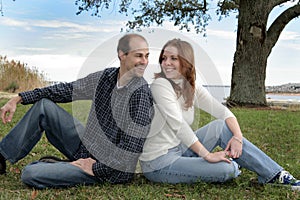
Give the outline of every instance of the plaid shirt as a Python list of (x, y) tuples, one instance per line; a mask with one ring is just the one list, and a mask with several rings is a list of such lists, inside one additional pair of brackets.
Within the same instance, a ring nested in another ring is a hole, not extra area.
[(116, 86), (119, 68), (110, 68), (91, 74), (84, 78), (70, 83), (62, 83), (47, 87), (33, 90), (34, 91), (23, 92), (19, 94), (22, 98), (24, 104), (33, 103), (43, 98), (47, 98), (58, 103), (64, 103), (79, 100), (92, 99), (92, 104), (86, 127), (85, 132), (81, 138), (82, 144), (75, 155), (75, 159), (93, 157), (98, 161), (93, 164), (93, 171), (96, 177), (101, 181), (107, 181), (111, 183), (122, 183), (129, 182), (133, 177), (138, 158), (142, 151), (145, 140), (150, 128), (151, 121), (153, 116), (152, 101), (152, 97), (147, 82), (142, 78), (135, 77), (123, 88), (117, 89)]

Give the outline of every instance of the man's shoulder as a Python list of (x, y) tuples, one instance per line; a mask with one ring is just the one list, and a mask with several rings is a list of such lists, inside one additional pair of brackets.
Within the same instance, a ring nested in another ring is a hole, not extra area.
[(115, 67), (107, 67), (109, 68), (105, 68), (103, 71), (107, 73), (113, 73), (117, 72), (119, 68)]
[(114, 78), (118, 73), (118, 68), (114, 67), (109, 67), (111, 68), (106, 68), (102, 70), (94, 72), (89, 74), (86, 78), (91, 79), (95, 79), (99, 81), (104, 79), (105, 80), (110, 79), (108, 80), (113, 79), (114, 79)]
[(140, 89), (138, 90), (143, 90), (147, 92), (149, 91), (150, 93), (150, 88), (148, 82), (142, 77), (136, 77), (133, 81), (131, 88), (135, 90)]
[(101, 70), (93, 72), (94, 73), (90, 73), (90, 75), (93, 74), (101, 74), (110, 75), (116, 73), (117, 73), (119, 68), (115, 67), (108, 67), (110, 68), (105, 68)]

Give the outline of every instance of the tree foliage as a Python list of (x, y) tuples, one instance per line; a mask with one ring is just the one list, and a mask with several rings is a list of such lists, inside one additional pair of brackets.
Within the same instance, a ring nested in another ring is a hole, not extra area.
[(113, 0), (76, 0), (75, 4), (79, 6), (78, 15), (84, 11), (92, 11), (92, 15), (95, 16), (101, 17), (102, 12), (105, 10), (114, 9), (118, 9), (119, 12), (128, 15), (133, 16), (133, 20), (129, 20), (127, 23), (128, 29), (138, 29), (142, 27), (148, 27), (152, 25), (156, 25), (161, 26), (166, 21), (170, 21), (174, 22), (174, 25), (180, 27), (180, 29), (186, 29), (188, 32), (192, 29), (196, 30), (197, 33), (204, 31), (211, 17), (208, 13), (209, 6), (206, 0), (194, 1), (196, 0), (177, 0), (173, 1), (157, 0), (140, 0), (136, 1), (132, 0), (119, 0), (121, 1)]

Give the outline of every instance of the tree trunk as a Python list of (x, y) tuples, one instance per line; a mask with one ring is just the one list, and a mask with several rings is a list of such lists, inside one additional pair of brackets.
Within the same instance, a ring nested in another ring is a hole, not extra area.
[(232, 71), (231, 91), (227, 104), (230, 106), (234, 106), (238, 105), (243, 106), (266, 106), (265, 87), (265, 83), (267, 59), (269, 54), (269, 49), (265, 47), (266, 32), (267, 18), (270, 11), (267, 9), (264, 0), (258, 0), (254, 3), (250, 0), (240, 0), (239, 12), (238, 27), (237, 34), (236, 49)]

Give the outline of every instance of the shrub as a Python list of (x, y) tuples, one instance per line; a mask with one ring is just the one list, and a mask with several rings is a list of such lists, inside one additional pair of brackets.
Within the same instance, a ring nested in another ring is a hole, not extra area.
[(6, 57), (0, 56), (0, 91), (18, 92), (21, 91), (30, 90), (34, 88), (41, 87), (47, 85), (47, 80), (44, 74), (40, 72), (34, 67), (31, 68), (27, 66), (27, 64), (22, 63), (19, 61), (11, 60), (10, 62)]
[(16, 90), (19, 89), (19, 85), (15, 82), (17, 81), (12, 81), (9, 85), (9, 86), (5, 88), (5, 91), (15, 93)]

